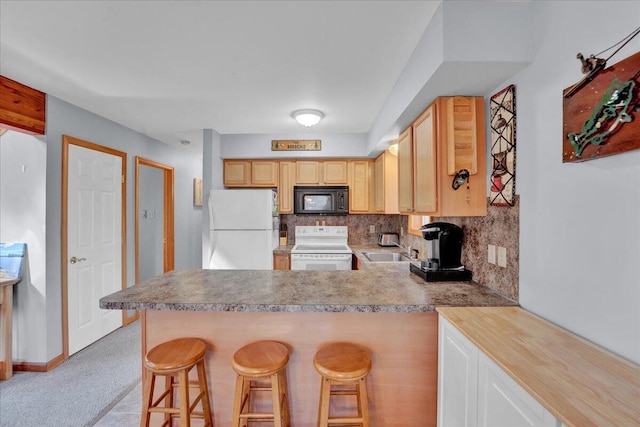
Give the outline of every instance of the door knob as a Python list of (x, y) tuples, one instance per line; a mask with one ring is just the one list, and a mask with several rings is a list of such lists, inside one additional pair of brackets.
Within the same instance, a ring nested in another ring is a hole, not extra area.
[(74, 256), (70, 258), (70, 263), (72, 264), (76, 264), (74, 263), (78, 262), (86, 261), (86, 258), (78, 258)]

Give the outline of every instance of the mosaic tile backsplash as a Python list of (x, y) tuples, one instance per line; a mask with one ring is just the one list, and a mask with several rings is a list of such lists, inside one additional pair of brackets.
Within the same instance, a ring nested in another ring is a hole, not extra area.
[[(463, 257), (462, 261), (466, 268), (472, 271), (474, 281), (516, 301), (519, 297), (519, 196), (515, 196), (515, 205), (510, 207), (488, 206), (488, 213), (486, 217), (431, 217), (432, 222), (448, 222), (461, 226), (464, 232)], [(401, 237), (401, 243), (419, 250), (421, 258), (426, 256), (426, 241), (421, 237), (407, 234), (407, 215), (366, 215), (320, 216), (281, 215), (281, 223), (286, 224), (288, 228), (288, 244), (293, 245), (295, 241), (295, 225), (315, 225), (316, 221), (325, 221), (327, 226), (344, 225), (349, 227), (348, 244), (354, 245), (376, 244), (378, 232), (394, 232), (400, 234), (400, 227), (404, 227), (405, 235)], [(488, 263), (488, 244), (507, 248), (507, 265), (505, 269)], [(375, 233), (370, 233), (369, 228), (372, 224), (375, 228)]]

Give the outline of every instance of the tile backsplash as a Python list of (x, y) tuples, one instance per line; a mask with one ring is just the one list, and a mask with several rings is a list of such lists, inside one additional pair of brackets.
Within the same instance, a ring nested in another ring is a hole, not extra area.
[[(515, 196), (515, 205), (510, 207), (488, 206), (488, 214), (484, 217), (432, 217), (431, 222), (448, 222), (461, 226), (464, 232), (463, 257), (462, 261), (466, 268), (472, 271), (474, 281), (516, 301), (519, 297), (519, 196)], [(421, 237), (407, 234), (407, 215), (373, 215), (365, 214), (360, 215), (332, 216), (281, 215), (281, 222), (288, 226), (288, 244), (293, 245), (295, 241), (295, 225), (315, 225), (315, 221), (325, 221), (327, 226), (344, 225), (349, 227), (348, 243), (352, 245), (376, 244), (378, 232), (394, 232), (400, 234), (400, 228), (404, 227), (405, 233), (400, 242), (419, 250), (421, 258), (426, 257), (426, 241)], [(506, 269), (488, 262), (488, 244), (506, 248), (507, 258)], [(370, 228), (373, 224), (375, 232), (370, 234)]]
[[(519, 297), (519, 196), (515, 196), (515, 205), (510, 207), (496, 206), (488, 206), (487, 217), (432, 217), (431, 222), (449, 222), (462, 227), (464, 234), (463, 252), (462, 261), (466, 268), (472, 271), (474, 281), (516, 301)], [(488, 245), (505, 248), (507, 256), (506, 268), (488, 262)], [(421, 257), (426, 257), (426, 241), (421, 237), (406, 234), (401, 240), (405, 244), (411, 245), (420, 251)], [(408, 217), (402, 216), (405, 227)]]
[[(348, 244), (357, 245), (376, 244), (378, 232), (392, 232), (399, 233), (400, 222), (400, 215), (387, 215), (363, 214), (361, 215), (323, 216), (307, 215), (281, 215), (281, 223), (287, 225), (288, 229), (288, 244), (294, 244), (295, 240), (295, 226), (314, 226), (317, 220), (321, 225), (324, 220), (327, 226), (349, 226)], [(374, 226), (375, 232), (370, 234), (370, 226)]]

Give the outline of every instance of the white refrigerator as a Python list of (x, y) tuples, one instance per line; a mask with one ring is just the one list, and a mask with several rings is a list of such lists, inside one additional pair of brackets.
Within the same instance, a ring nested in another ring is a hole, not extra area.
[(210, 239), (211, 249), (208, 269), (235, 269), (268, 270), (273, 269), (273, 250), (279, 245), (279, 217), (276, 191), (271, 190), (242, 189), (238, 190), (211, 190), (209, 196)]

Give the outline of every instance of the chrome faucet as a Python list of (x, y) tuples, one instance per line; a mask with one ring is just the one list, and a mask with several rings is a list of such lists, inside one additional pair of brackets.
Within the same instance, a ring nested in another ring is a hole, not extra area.
[(412, 257), (412, 247), (410, 246), (406, 246), (401, 243), (395, 243), (395, 245), (403, 249), (406, 249), (407, 251), (406, 256), (411, 259)]

